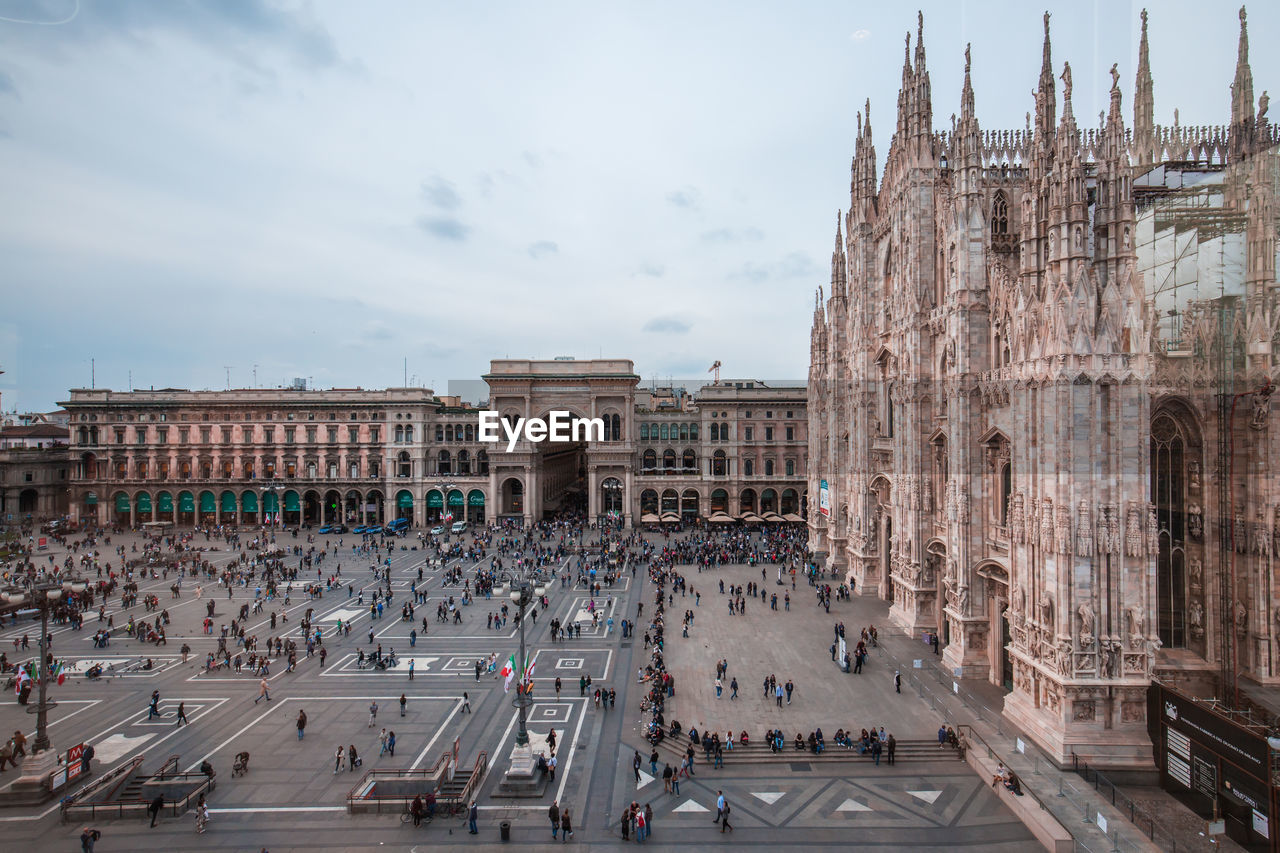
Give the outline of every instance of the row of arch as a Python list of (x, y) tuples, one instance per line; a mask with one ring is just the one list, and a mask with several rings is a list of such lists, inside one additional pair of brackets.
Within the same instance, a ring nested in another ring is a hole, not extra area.
[[(178, 524), (258, 524), (277, 523), (285, 525), (342, 523), (353, 524), (383, 524), (391, 517), (415, 520), (416, 497), (407, 489), (398, 490), (388, 509), (382, 490), (304, 490), (254, 489), (214, 491), (208, 489), (195, 492), (188, 490), (151, 492), (144, 489), (133, 493), (118, 491), (113, 494), (107, 508), (107, 515), (116, 522), (131, 525), (157, 521), (168, 521)], [(483, 490), (429, 489), (422, 498), (423, 518), (430, 523), (451, 514), (454, 520), (483, 522), (488, 501)], [(99, 499), (96, 493), (90, 492), (83, 497), (84, 515), (97, 515)]]
[(707, 513), (702, 513), (701, 496), (696, 489), (686, 489), (680, 492), (675, 489), (665, 489), (661, 493), (653, 489), (645, 489), (640, 496), (640, 513), (677, 513), (683, 516), (697, 516), (715, 513), (737, 514), (774, 512), (783, 515), (790, 513), (800, 514), (802, 509), (802, 497), (795, 489), (789, 488), (779, 491), (769, 487), (758, 493), (755, 489), (747, 488), (739, 493), (734, 506), (726, 489), (715, 489), (710, 493)]

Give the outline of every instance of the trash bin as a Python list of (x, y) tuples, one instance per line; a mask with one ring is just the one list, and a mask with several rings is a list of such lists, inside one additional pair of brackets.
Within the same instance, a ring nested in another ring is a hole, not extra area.
[(510, 831), (511, 825), (509, 821), (502, 821), (500, 824), (500, 840), (507, 843), (510, 839)]

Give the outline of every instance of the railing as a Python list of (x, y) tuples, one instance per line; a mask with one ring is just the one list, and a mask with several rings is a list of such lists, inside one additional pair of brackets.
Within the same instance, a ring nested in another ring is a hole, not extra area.
[(1104, 796), (1109, 796), (1112, 805), (1123, 812), (1127, 812), (1129, 821), (1149, 838), (1167, 850), (1177, 852), (1177, 840), (1162, 829), (1154, 817), (1149, 814), (1126, 795), (1109, 779), (1097, 769), (1092, 768), (1073, 751), (1072, 756), (1072, 769)]

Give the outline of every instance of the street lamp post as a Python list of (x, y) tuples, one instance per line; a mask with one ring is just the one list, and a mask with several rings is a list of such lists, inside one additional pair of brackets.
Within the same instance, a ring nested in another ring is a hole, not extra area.
[[(6, 603), (20, 605), (26, 602), (30, 595), (31, 601), (39, 610), (41, 619), (41, 631), (39, 639), (38, 690), (37, 704), (34, 711), (37, 715), (36, 734), (32, 751), (33, 756), (51, 749), (47, 728), (48, 709), (57, 705), (49, 700), (47, 694), (49, 676), (48, 657), (48, 618), (50, 609), (69, 592), (79, 593), (87, 589), (87, 583), (78, 577), (61, 580), (51, 580), (34, 584), (29, 591), (16, 587), (7, 588), (0, 595)], [(33, 711), (28, 706), (28, 714)]]
[[(503, 571), (502, 581), (497, 590), (499, 595), (508, 595), (516, 606), (519, 619), (519, 653), (518, 666), (523, 667), (526, 656), (525, 624), (528, 607), (546, 592), (545, 586), (524, 576), (523, 572), (517, 575)], [(514, 703), (518, 710), (518, 729), (516, 735), (517, 755), (513, 758), (511, 775), (531, 775), (533, 763), (527, 727), (527, 713), (532, 701), (527, 694), (523, 680), (524, 673), (521, 669), (517, 696)]]

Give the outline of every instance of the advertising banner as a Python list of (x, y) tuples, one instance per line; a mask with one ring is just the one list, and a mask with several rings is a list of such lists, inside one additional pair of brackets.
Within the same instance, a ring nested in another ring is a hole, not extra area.
[(824, 516), (830, 517), (830, 501), (828, 483), (825, 479), (821, 479), (819, 489), (819, 513)]

